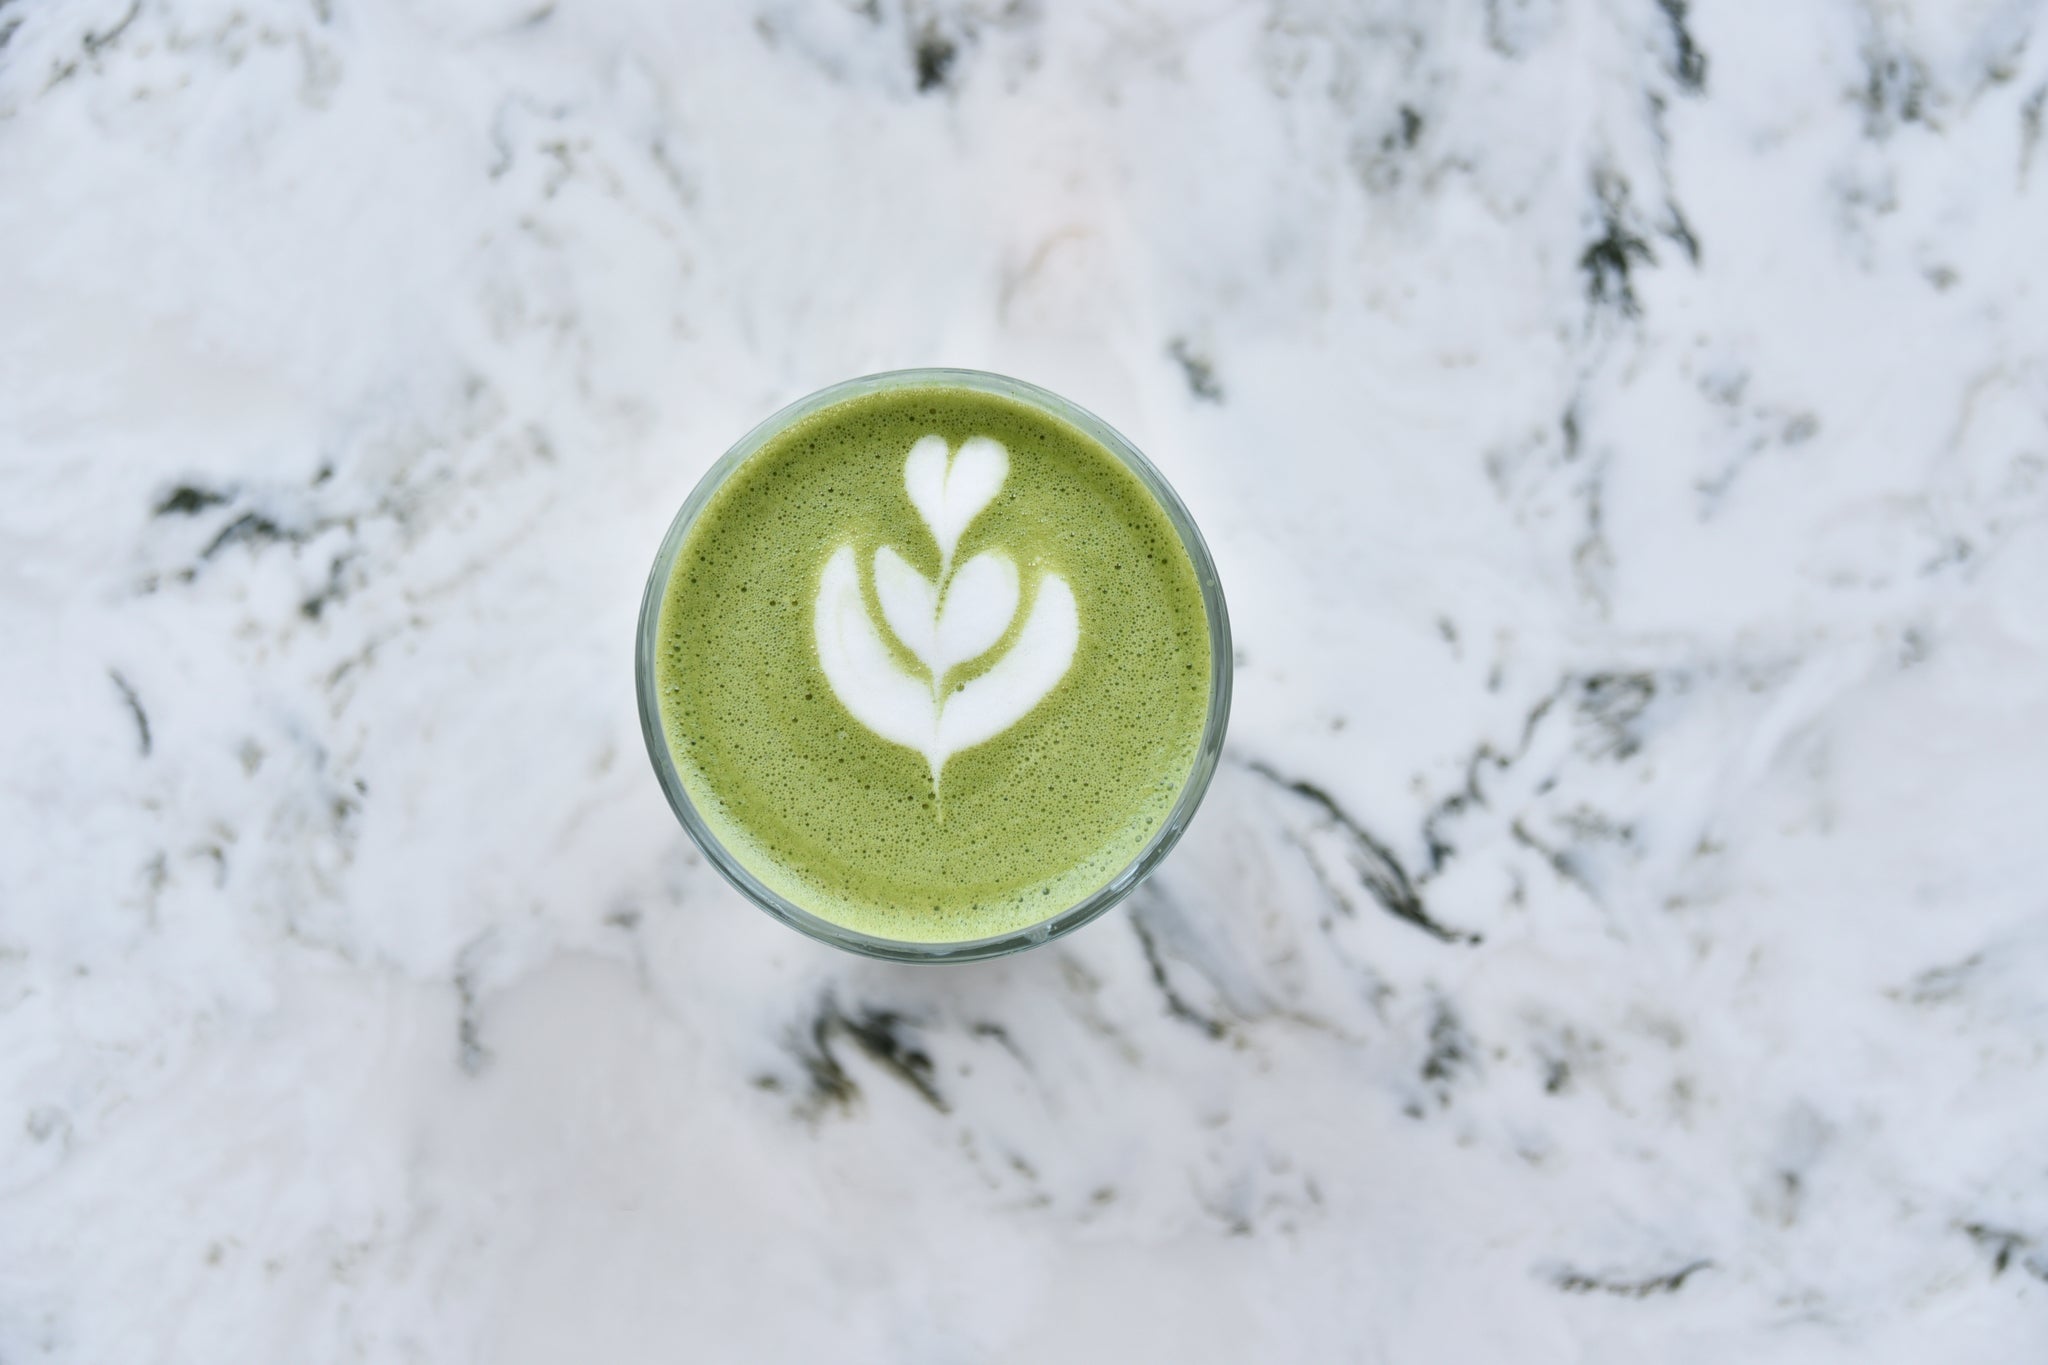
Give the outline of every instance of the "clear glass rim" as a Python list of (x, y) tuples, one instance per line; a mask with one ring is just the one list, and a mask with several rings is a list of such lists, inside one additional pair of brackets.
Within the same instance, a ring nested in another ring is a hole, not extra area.
[[(1208, 789), (1222, 751), (1231, 701), (1233, 651), (1226, 603), (1214, 563), (1196, 524), (1166, 479), (1130, 441), (1093, 413), (1037, 385), (991, 372), (951, 368), (915, 368), (872, 374), (833, 384), (783, 407), (744, 435), (701, 478), (673, 518), (651, 567), (639, 613), (635, 659), (636, 690), (643, 738), (658, 779), (676, 817), (712, 865), (749, 900), (776, 919), (814, 939), (868, 957), (907, 962), (974, 961), (1048, 943), (1092, 921), (1129, 895), (1177, 844)], [(789, 425), (844, 400), (883, 391), (938, 385), (970, 389), (1023, 401), (1083, 431), (1127, 467), (1163, 508), (1197, 572), (1211, 643), (1211, 686), (1200, 749), (1176, 802), (1163, 825), (1123, 870), (1086, 898), (1031, 926), (980, 939), (930, 943), (870, 936), (815, 915), (759, 881), (717, 837), (689, 798), (665, 739), (653, 670), (660, 611), (675, 560), (704, 506), (733, 471)]]

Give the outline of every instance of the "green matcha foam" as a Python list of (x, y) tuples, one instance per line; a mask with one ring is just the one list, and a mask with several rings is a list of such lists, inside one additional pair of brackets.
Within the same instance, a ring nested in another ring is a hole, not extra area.
[(1211, 687), (1211, 645), (1197, 573), (1163, 508), (1121, 461), (1076, 427), (1023, 401), (970, 388), (936, 385), (884, 390), (838, 401), (782, 429), (729, 474), (702, 508), (679, 549), (661, 601), (653, 665), (661, 725), (681, 783), (714, 836), (762, 883), (816, 916), (877, 938), (936, 943), (986, 938), (1031, 926), (1081, 901), (1127, 867), (1166, 822), (1199, 755)]

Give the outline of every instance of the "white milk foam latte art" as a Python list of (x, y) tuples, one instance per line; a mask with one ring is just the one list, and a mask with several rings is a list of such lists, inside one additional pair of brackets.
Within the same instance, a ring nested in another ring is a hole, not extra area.
[(925, 956), (925, 945), (962, 945), (965, 956), (989, 956), (1009, 934), (1063, 932), (1113, 902), (1169, 846), (1193, 784), (1203, 780), (1220, 678), (1205, 573), (1165, 491), (1119, 437), (1005, 389), (938, 381), (863, 391), (803, 414), (734, 453), (667, 561), (642, 696), (656, 701), (679, 814), (726, 873), (769, 911), (834, 942), (851, 933), (884, 956)]
[(875, 551), (873, 585), (887, 629), (922, 668), (922, 675), (905, 669), (872, 618), (864, 599), (857, 554), (851, 544), (838, 547), (825, 564), (815, 605), (814, 626), (819, 663), (836, 697), (851, 715), (880, 738), (918, 753), (928, 762), (935, 790), (949, 757), (999, 735), (1029, 714), (1065, 677), (1080, 641), (1080, 621), (1073, 591), (1061, 576), (1049, 572), (1040, 579), (1030, 612), (1003, 656), (981, 675), (947, 689), (951, 673), (988, 653), (1009, 631), (1021, 601), (1020, 573), (1014, 560), (999, 551), (983, 551), (955, 568), (954, 557), (962, 535), (999, 492), (1010, 470), (1007, 450), (993, 438), (971, 437), (952, 453), (943, 437), (929, 434), (914, 443), (904, 466), (905, 489), (940, 552), (938, 581), (926, 578), (891, 545)]

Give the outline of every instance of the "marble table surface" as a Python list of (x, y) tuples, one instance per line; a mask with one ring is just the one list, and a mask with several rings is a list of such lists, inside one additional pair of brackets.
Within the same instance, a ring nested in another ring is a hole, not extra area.
[[(0, 1361), (2039, 1362), (2048, 1352), (2048, 18), (2026, 0), (1700, 0), (865, 0), (0, 0)], [(898, 968), (813, 945), (745, 905), (694, 854), (651, 779), (632, 704), (631, 629), (647, 562), (673, 509), (727, 442), (780, 403), (850, 374), (934, 362), (1003, 370), (1070, 393), (1148, 449), (1207, 531), (1241, 641), (1227, 762), (1181, 851), (1125, 907), (1048, 949), (973, 968)]]

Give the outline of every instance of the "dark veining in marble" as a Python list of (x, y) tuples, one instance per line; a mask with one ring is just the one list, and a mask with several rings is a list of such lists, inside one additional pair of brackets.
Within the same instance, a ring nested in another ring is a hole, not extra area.
[(1721, 446), (1729, 454), (1719, 469), (1695, 478), (1694, 487), (1701, 494), (1700, 515), (1703, 522), (1717, 515), (1729, 494), (1750, 465), (1774, 449), (1795, 447), (1816, 438), (1822, 427), (1818, 414), (1767, 402), (1745, 401), (1752, 376), (1745, 370), (1709, 372), (1697, 384), (1704, 399), (1728, 411), (1725, 420), (1729, 438)]
[(459, 1002), (457, 1025), (457, 1060), (462, 1073), (471, 1076), (479, 1075), (492, 1059), (492, 1051), (482, 1042), (479, 1019), (479, 973), (482, 957), (489, 947), (491, 935), (487, 932), (472, 941), (458, 954), (453, 982)]
[(1658, 7), (1664, 15), (1670, 28), (1674, 50), (1672, 62), (1673, 74), (1681, 87), (1691, 93), (1701, 93), (1705, 87), (1708, 63), (1706, 55), (1697, 45), (1687, 26), (1688, 0), (1657, 0)]
[(1447, 927), (1432, 919), (1407, 872), (1392, 851), (1349, 815), (1328, 791), (1306, 780), (1287, 777), (1262, 761), (1244, 761), (1245, 768), (1288, 793), (1312, 803), (1349, 838), (1352, 865), (1362, 884), (1383, 910), (1445, 943), (1477, 944), (1481, 938), (1476, 934)]
[[(829, 1106), (850, 1109), (859, 1096), (859, 1088), (842, 1067), (830, 1048), (830, 1031), (834, 1015), (822, 1014), (814, 1020), (807, 1045), (796, 1048), (796, 1056), (805, 1069), (809, 1089), (804, 1108), (813, 1118)], [(828, 1010), (835, 1009), (828, 1003)]]
[(31, 1109), (25, 1114), (24, 1131), (31, 1140), (40, 1144), (60, 1136), (68, 1143), (72, 1127), (70, 1117), (63, 1109), (53, 1105), (42, 1105)]
[(1556, 8), (1552, 0), (1485, 0), (1485, 28), (1488, 46), (1503, 58), (1518, 59), (1528, 54), (1544, 28), (1546, 19), (1554, 21)]
[(2043, 84), (2030, 95), (2021, 108), (2021, 144), (2019, 152), (2019, 186), (2023, 191), (2026, 187), (2031, 163), (2043, 134), (2044, 108), (2048, 108), (2048, 84)]
[(907, 1021), (892, 1011), (867, 1009), (854, 1016), (840, 1016), (840, 1026), (868, 1056), (910, 1087), (935, 1109), (946, 1113), (948, 1104), (932, 1082), (934, 1068), (930, 1056), (921, 1048), (909, 1041), (905, 1033)]
[[(187, 480), (173, 486), (152, 505), (151, 516), (159, 520), (202, 519), (222, 508), (225, 519), (193, 558), (181, 567), (145, 576), (138, 587), (144, 595), (158, 590), (164, 582), (190, 583), (234, 546), (246, 546), (254, 553), (271, 546), (303, 547), (338, 529), (354, 539), (364, 515), (374, 518), (402, 516), (398, 507), (382, 501), (365, 513), (322, 511), (313, 496), (293, 488), (277, 487), (257, 491)], [(305, 620), (320, 622), (360, 584), (360, 568), (352, 579), (350, 569), (360, 564), (361, 549), (349, 547), (330, 556), (324, 582), (302, 597), (297, 610)], [(362, 658), (341, 663), (330, 680), (330, 684), (369, 659), (378, 642), (365, 645)], [(324, 462), (312, 477), (311, 486), (317, 490), (331, 481), (334, 467)], [(296, 517), (272, 508), (298, 508)]]
[(859, 1086), (845, 1070), (834, 1050), (835, 1040), (848, 1038), (869, 1058), (940, 1113), (949, 1112), (950, 1106), (935, 1084), (935, 1067), (929, 1053), (910, 1039), (911, 1024), (902, 1014), (883, 1008), (863, 1008), (847, 1013), (829, 993), (792, 1051), (805, 1071), (810, 1091), (802, 1103), (803, 1112), (815, 1118), (828, 1108), (850, 1109), (860, 1096)]
[(303, 529), (283, 526), (266, 515), (252, 511), (244, 513), (224, 526), (200, 554), (201, 561), (209, 560), (223, 550), (236, 544), (303, 543), (311, 533)]
[(973, 1022), (969, 1028), (970, 1036), (991, 1041), (1008, 1053), (1018, 1064), (1028, 1070), (1032, 1069), (1030, 1061), (1015, 1041), (1008, 1029), (1003, 1025), (994, 1021), (983, 1020)]
[(1928, 71), (1918, 58), (1873, 38), (1863, 46), (1862, 56), (1866, 66), (1866, 81), (1858, 97), (1864, 111), (1865, 134), (1875, 140), (1886, 140), (1902, 125), (1924, 121), (1929, 90)]
[(2041, 1281), (2048, 1281), (2048, 1255), (2035, 1249), (2041, 1241), (2023, 1232), (1980, 1222), (1958, 1223), (1958, 1230), (1983, 1250), (1991, 1253), (1991, 1276), (1994, 1280), (2017, 1264), (2022, 1271)]
[(1196, 1009), (1181, 996), (1171, 980), (1154, 934), (1147, 925), (1142, 904), (1132, 906), (1129, 921), (1138, 940), (1152, 978), (1163, 998), (1170, 1016), (1196, 1028), (1212, 1039), (1221, 1039), (1227, 1031), (1226, 1023)]
[(1991, 1255), (1993, 1279), (2001, 1276), (2016, 1262), (2027, 1274), (2048, 1283), (2048, 1257), (2035, 1250), (2037, 1239), (2013, 1229), (1975, 1221), (1958, 1224), (1960, 1230), (1976, 1245)]
[(152, 738), (149, 720), (135, 689), (118, 670), (109, 669), (109, 676), (131, 714), (138, 731), (140, 754), (146, 758), (152, 753)]
[(949, 37), (928, 24), (920, 33), (913, 44), (913, 62), (918, 93), (927, 93), (945, 88), (959, 55), (958, 45)]
[(1667, 201), (1666, 208), (1667, 219), (1660, 230), (1684, 252), (1690, 264), (1696, 266), (1700, 264), (1702, 253), (1700, 243), (1689, 221), (1676, 203)]
[[(1457, 851), (1443, 827), (1473, 807), (1485, 807), (1487, 802), (1480, 776), (1487, 769), (1503, 773), (1526, 756), (1542, 721), (1568, 690), (1572, 681), (1569, 676), (1551, 691), (1538, 699), (1524, 718), (1519, 741), (1512, 753), (1502, 753), (1489, 743), (1481, 742), (1466, 760), (1464, 786), (1438, 802), (1424, 817), (1423, 833), (1429, 856), (1429, 866), (1417, 880), (1425, 881), (1440, 870)], [(1565, 418), (1568, 424), (1572, 419), (1569, 410)]]
[(302, 616), (315, 622), (321, 619), (327, 607), (345, 599), (347, 595), (347, 586), (344, 579), (344, 571), (353, 557), (352, 553), (333, 556), (330, 562), (328, 578), (324, 584), (310, 596), (301, 602), (299, 609)]
[(1586, 277), (1586, 296), (1593, 309), (1612, 308), (1627, 317), (1639, 317), (1640, 311), (1631, 273), (1636, 263), (1655, 264), (1655, 256), (1648, 243), (1629, 226), (1629, 189), (1627, 180), (1617, 172), (1601, 168), (1593, 177), (1593, 195), (1599, 207), (1600, 235), (1584, 248), (1578, 264)]
[(1917, 974), (1906, 987), (1889, 989), (1885, 994), (1903, 1003), (1922, 1006), (1933, 1006), (1949, 1003), (1962, 997), (1970, 991), (1984, 963), (1984, 953), (1971, 954), (1958, 962), (1928, 969)]
[(1397, 111), (1400, 125), (1400, 144), (1407, 149), (1413, 149), (1418, 142), (1425, 122), (1420, 113), (1412, 106), (1403, 103)]
[(1564, 1292), (1583, 1294), (1597, 1291), (1615, 1296), (1642, 1299), (1653, 1295), (1676, 1293), (1698, 1272), (1712, 1267), (1714, 1263), (1708, 1259), (1697, 1259), (1667, 1273), (1632, 1279), (1592, 1274), (1570, 1270), (1558, 1271), (1552, 1280)]
[(141, 0), (133, 0), (125, 14), (110, 27), (103, 31), (88, 30), (83, 36), (82, 44), (87, 56), (96, 56), (119, 41), (141, 12)]
[(1530, 832), (1523, 820), (1518, 818), (1509, 825), (1511, 837), (1519, 844), (1538, 854), (1561, 879), (1576, 887), (1592, 899), (1598, 899), (1595, 889), (1569, 853), (1551, 846)]
[(1423, 114), (1413, 105), (1404, 103), (1395, 109), (1393, 121), (1380, 127), (1376, 134), (1362, 133), (1354, 139), (1349, 160), (1362, 185), (1373, 194), (1390, 193), (1402, 184), (1413, 162), (1410, 156), (1420, 142), (1425, 125)]
[(1428, 1034), (1428, 1049), (1419, 1068), (1420, 1079), (1431, 1088), (1440, 1105), (1448, 1104), (1450, 1087), (1458, 1077), (1476, 1065), (1477, 1045), (1448, 999), (1439, 996), (1433, 999)]
[(194, 516), (210, 507), (227, 503), (231, 499), (229, 494), (195, 484), (179, 484), (160, 500), (153, 510), (153, 515), (159, 517), (175, 515)]
[(1591, 472), (1581, 484), (1580, 493), (1584, 508), (1585, 530), (1571, 552), (1574, 577), (1584, 598), (1605, 618), (1610, 606), (1610, 586), (1614, 565), (1612, 546), (1605, 534), (1605, 478), (1607, 461), (1604, 457), (1595, 462)]
[(1658, 693), (1658, 678), (1647, 672), (1603, 672), (1585, 676), (1579, 683), (1578, 715), (1596, 731), (1589, 757), (1622, 760), (1631, 758), (1642, 748), (1643, 736), (1637, 724)]
[[(1568, 780), (1573, 763), (1630, 763), (1645, 749), (1648, 735), (1643, 719), (1659, 696), (1672, 689), (1664, 675), (1641, 671), (1570, 672), (1529, 708), (1516, 745), (1506, 753), (1490, 742), (1479, 743), (1465, 759), (1462, 783), (1428, 808), (1421, 829), (1429, 860), (1415, 880), (1425, 886), (1476, 838), (1479, 847), (1496, 834), (1537, 855), (1561, 879), (1598, 903), (1600, 898), (1595, 870), (1608, 852), (1634, 858), (1642, 852), (1637, 822), (1626, 813), (1615, 813), (1585, 799), (1571, 800)], [(1548, 768), (1521, 775), (1499, 816), (1464, 834), (1467, 820), (1496, 807), (1496, 781), (1526, 760), (1547, 720), (1564, 726), (1570, 738), (1568, 753), (1551, 746)]]
[[(53, 62), (50, 74), (45, 84), (45, 91), (53, 89), (76, 75), (84, 62), (95, 60), (102, 52), (115, 46), (141, 13), (141, 0), (131, 0), (130, 7), (122, 17), (105, 30), (86, 29), (80, 37), (80, 55)], [(4, 47), (20, 21), (0, 28), (0, 47)]]
[(1167, 353), (1181, 368), (1184, 379), (1192, 396), (1197, 400), (1220, 404), (1225, 399), (1224, 391), (1216, 376), (1213, 362), (1207, 355), (1195, 350), (1186, 337), (1175, 337), (1169, 342)]

